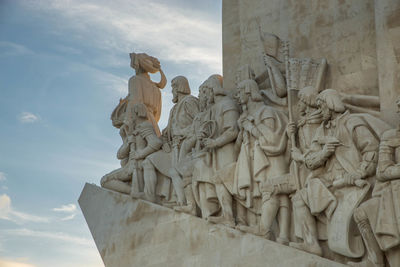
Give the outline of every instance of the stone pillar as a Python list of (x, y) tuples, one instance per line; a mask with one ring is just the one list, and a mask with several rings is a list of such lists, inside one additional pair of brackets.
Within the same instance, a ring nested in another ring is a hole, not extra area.
[(394, 125), (398, 124), (398, 120), (396, 114), (396, 107), (395, 102), (398, 96), (400, 96), (400, 0), (375, 0), (375, 16), (376, 38), (379, 86), (379, 90), (381, 105), (381, 114), (384, 119)]
[(223, 46), (223, 69), (224, 85), (224, 89), (230, 90), (235, 88), (235, 83), (234, 78), (236, 74), (237, 66), (239, 65), (240, 55), (240, 29), (239, 6), (239, 0), (223, 0), (222, 7), (222, 24)]

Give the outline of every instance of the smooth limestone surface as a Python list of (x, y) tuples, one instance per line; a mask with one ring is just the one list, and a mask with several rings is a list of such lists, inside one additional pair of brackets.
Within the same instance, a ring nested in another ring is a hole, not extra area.
[(106, 266), (164, 266), (248, 266), (259, 267), (280, 266), (312, 267), (345, 266), (338, 263), (272, 242), (262, 238), (222, 226), (210, 224), (199, 218), (187, 214), (175, 212), (171, 209), (140, 200), (132, 199), (131, 197), (104, 189), (92, 184), (86, 184), (79, 199), (79, 203), (102, 258)]

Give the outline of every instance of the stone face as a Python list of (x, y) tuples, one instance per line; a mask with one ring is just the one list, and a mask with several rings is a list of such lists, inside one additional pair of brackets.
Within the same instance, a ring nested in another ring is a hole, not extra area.
[(199, 218), (172, 210), (146, 201), (133, 199), (129, 196), (107, 190), (91, 184), (86, 184), (80, 197), (79, 203), (102, 258), (106, 266), (200, 266), (258, 266), (262, 267), (275, 266), (313, 266), (317, 267), (330, 266), (345, 266), (286, 246), (280, 245), (262, 238), (219, 225), (213, 225)]

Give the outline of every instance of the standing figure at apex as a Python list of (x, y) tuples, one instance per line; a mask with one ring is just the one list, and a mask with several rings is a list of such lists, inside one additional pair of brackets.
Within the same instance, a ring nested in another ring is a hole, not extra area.
[[(131, 63), (131, 67), (135, 69), (136, 75), (131, 77), (129, 80), (129, 91), (127, 99), (128, 100), (125, 117), (125, 120), (132, 120), (132, 106), (137, 103), (142, 103), (146, 106), (148, 119), (152, 124), (157, 135), (161, 136), (160, 130), (157, 124), (160, 118), (161, 114), (162, 102), (160, 89), (164, 88), (167, 82), (165, 75), (161, 69), (160, 62), (155, 58), (143, 53), (135, 54), (137, 53), (130, 53)], [(161, 81), (158, 83), (152, 82), (148, 73), (156, 73), (160, 71)]]

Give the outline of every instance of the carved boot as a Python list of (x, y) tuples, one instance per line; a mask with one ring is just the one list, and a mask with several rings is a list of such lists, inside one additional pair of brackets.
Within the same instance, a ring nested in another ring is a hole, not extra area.
[(214, 216), (209, 216), (207, 220), (212, 223), (217, 224), (222, 224), (229, 227), (234, 228), (235, 226), (235, 224), (233, 218), (228, 218), (223, 215), (221, 216), (216, 217)]
[(289, 246), (320, 256), (322, 256), (322, 250), (319, 244), (318, 239), (318, 235), (316, 223), (315, 219), (312, 215), (310, 211), (303, 201), (298, 197), (293, 201), (296, 210), (298, 218), (302, 223), (302, 234), (304, 242), (300, 243), (290, 242)]
[(263, 203), (261, 207), (260, 229), (260, 235), (264, 236), (267, 240), (272, 240), (273, 236), (272, 232), (271, 231), (272, 224), (274, 221), (276, 217), (276, 215), (279, 209), (279, 202), (276, 196), (266, 198), (264, 195), (263, 199)]
[(180, 175), (174, 167), (169, 170), (169, 174), (171, 178), (177, 197), (179, 206), (183, 206), (186, 205), (186, 201), (184, 189), (184, 185), (182, 179)]
[(216, 184), (215, 186), (218, 199), (221, 207), (222, 213), (222, 215), (218, 217), (210, 216), (208, 217), (208, 221), (212, 223), (221, 224), (234, 228), (235, 224), (233, 216), (232, 205), (232, 197), (224, 185), (220, 184)]
[(186, 198), (187, 205), (183, 206), (178, 206), (174, 207), (174, 210), (190, 214), (194, 216), (196, 216), (196, 205), (195, 200), (193, 195), (192, 186), (191, 184), (188, 184), (184, 189), (185, 194)]
[(235, 228), (243, 232), (249, 233), (252, 234), (259, 236), (263, 236), (262, 235), (260, 231), (258, 226), (249, 226), (237, 224)]
[(283, 245), (288, 245), (289, 243), (290, 222), (290, 212), (288, 207), (284, 206), (281, 206), (278, 213), (278, 218), (280, 231), (279, 232), (279, 237), (275, 241)]
[(142, 163), (144, 175), (144, 192), (145, 198), (146, 200), (151, 202), (156, 203), (156, 194), (157, 176), (156, 171), (153, 165), (150, 161), (146, 159)]
[(247, 227), (248, 224), (246, 218), (247, 213), (247, 209), (237, 201), (236, 202), (236, 229), (241, 230), (240, 228), (243, 226), (243, 227)]
[(384, 267), (384, 255), (379, 246), (372, 231), (372, 229), (369, 223), (367, 215), (362, 207), (360, 207), (355, 210), (353, 215), (355, 222), (356, 222), (364, 242), (367, 250), (368, 256), (367, 260), (360, 262), (351, 262), (347, 263), (351, 266), (364, 267)]

